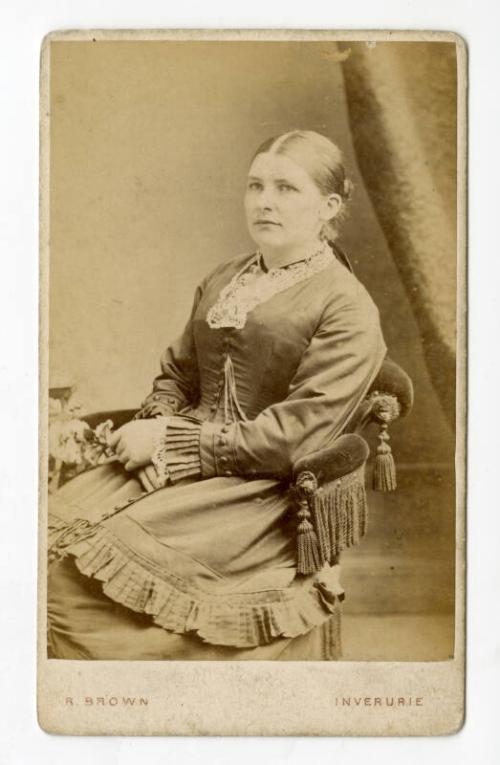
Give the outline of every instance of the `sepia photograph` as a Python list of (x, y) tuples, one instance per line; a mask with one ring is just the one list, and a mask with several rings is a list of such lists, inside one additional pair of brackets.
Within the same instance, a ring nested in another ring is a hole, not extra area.
[[(41, 422), (40, 561), (40, 655), (55, 672), (69, 660), (111, 672), (123, 662), (290, 662), (290, 674), (303, 663), (427, 663), (454, 662), (463, 624), (462, 535), (465, 408), (464, 288), (464, 148), (459, 141), (465, 82), (463, 43), (453, 34), (323, 34), (124, 33), (99, 31), (48, 35), (42, 51)], [(424, 696), (407, 684), (403, 690), (364, 695), (364, 706), (424, 707)], [(356, 697), (338, 690), (330, 704), (348, 708)]]

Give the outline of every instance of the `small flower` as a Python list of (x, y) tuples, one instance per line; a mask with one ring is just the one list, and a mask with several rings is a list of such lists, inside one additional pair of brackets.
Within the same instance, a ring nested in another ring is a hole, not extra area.
[(107, 446), (109, 444), (109, 440), (112, 433), (113, 426), (113, 422), (110, 418), (104, 422), (99, 424), (94, 431), (96, 439), (102, 444)]
[(113, 425), (111, 420), (102, 423), (93, 431), (85, 421), (75, 419), (68, 420), (58, 420), (50, 424), (49, 431), (49, 452), (50, 456), (66, 465), (86, 467), (96, 465), (108, 460), (113, 455), (113, 451), (109, 444), (109, 439)]

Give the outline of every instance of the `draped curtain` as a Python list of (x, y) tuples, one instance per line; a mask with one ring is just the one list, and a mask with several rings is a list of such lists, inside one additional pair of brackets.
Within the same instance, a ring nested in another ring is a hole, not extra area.
[(349, 43), (342, 46), (341, 58), (351, 131), (361, 173), (412, 306), (420, 329), (426, 361), (432, 381), (449, 421), (454, 422), (455, 404), (456, 318), (456, 63), (455, 45), (451, 43), (401, 43), (381, 44)]

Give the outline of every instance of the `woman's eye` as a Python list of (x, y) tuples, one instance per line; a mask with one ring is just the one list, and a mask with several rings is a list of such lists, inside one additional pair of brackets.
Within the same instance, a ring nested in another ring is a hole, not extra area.
[(288, 192), (292, 191), (296, 191), (298, 189), (296, 189), (292, 186), (288, 184), (279, 184), (278, 188), (280, 191), (284, 191)]
[(253, 190), (258, 190), (262, 188), (262, 184), (258, 183), (260, 182), (250, 182), (248, 185), (248, 189)]

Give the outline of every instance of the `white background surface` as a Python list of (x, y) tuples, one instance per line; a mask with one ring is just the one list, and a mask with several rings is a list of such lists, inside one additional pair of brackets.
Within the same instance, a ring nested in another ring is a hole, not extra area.
[[(0, 511), (1, 622), (0, 635), (0, 762), (6, 765), (30, 763), (115, 764), (136, 763), (220, 763), (313, 763), (318, 762), (365, 763), (496, 763), (500, 761), (498, 691), (500, 680), (499, 543), (500, 539), (497, 440), (500, 427), (497, 389), (499, 385), (498, 338), (500, 334), (498, 216), (500, 108), (499, 85), (498, 4), (492, 1), (385, 0), (383, 4), (360, 0), (296, 3), (286, 0), (253, 2), (246, 5), (212, 0), (204, 5), (188, 0), (175, 4), (149, 0), (117, 0), (80, 2), (4, 0), (0, 13), (3, 37), (0, 49), (0, 206), (2, 222), (0, 228), (0, 402), (1, 410)], [(435, 29), (455, 31), (467, 40), (470, 57), (470, 234), (469, 267), (470, 291), (470, 352), (468, 576), (468, 633), (467, 716), (465, 728), (457, 735), (435, 739), (194, 739), (70, 738), (49, 736), (39, 729), (36, 722), (35, 681), (37, 415), (38, 167), (38, 63), (41, 38), (55, 28), (207, 27), (381, 29)]]

